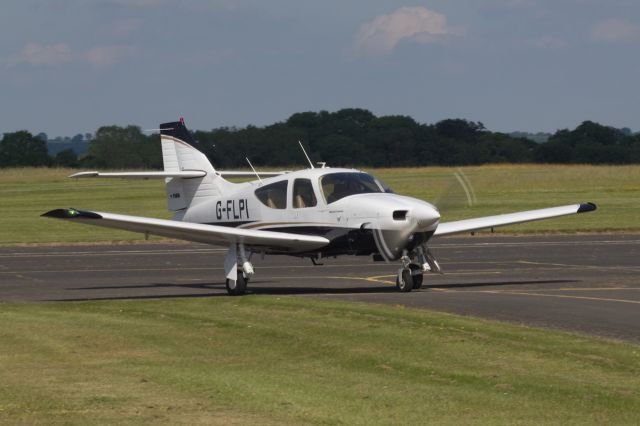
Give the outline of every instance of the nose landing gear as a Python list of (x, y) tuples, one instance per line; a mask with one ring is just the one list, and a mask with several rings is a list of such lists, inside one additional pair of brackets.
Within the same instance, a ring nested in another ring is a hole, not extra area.
[(415, 289), (421, 289), (423, 282), (424, 272), (441, 273), (441, 269), (439, 264), (426, 245), (416, 247), (409, 255), (406, 250), (401, 258), (402, 266), (398, 271), (396, 282), (396, 288), (401, 292), (409, 292)]

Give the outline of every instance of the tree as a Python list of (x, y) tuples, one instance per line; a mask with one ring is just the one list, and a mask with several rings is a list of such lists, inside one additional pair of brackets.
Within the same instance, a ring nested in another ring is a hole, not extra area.
[(360, 156), (364, 152), (364, 148), (356, 143), (349, 137), (341, 135), (329, 135), (322, 139), (317, 146), (316, 151), (312, 154), (313, 160), (323, 162), (332, 167), (338, 167), (352, 165), (357, 163), (362, 164), (358, 161)]
[(545, 144), (541, 144), (536, 150), (535, 159), (542, 162), (579, 163), (600, 164), (604, 163), (613, 164), (620, 164), (632, 161), (631, 137), (621, 130), (606, 126), (590, 121), (585, 121), (573, 130), (564, 129), (557, 132)]
[(56, 154), (54, 160), (54, 164), (58, 167), (76, 167), (79, 165), (78, 158), (77, 154), (70, 148), (68, 148)]
[(436, 129), (439, 135), (447, 138), (454, 139), (464, 142), (472, 142), (478, 139), (481, 132), (485, 130), (484, 125), (480, 122), (474, 122), (462, 119), (448, 119), (440, 121), (436, 125)]
[(162, 156), (161, 147), (157, 137), (144, 135), (138, 126), (129, 126), (125, 128), (114, 126), (106, 126), (98, 129), (90, 145), (83, 163), (86, 166), (116, 169), (139, 168), (160, 168), (162, 164)]
[(46, 142), (26, 131), (20, 131), (11, 133), (5, 133), (0, 144), (0, 167), (19, 167), (32, 166), (37, 167), (50, 165), (50, 160), (47, 150)]

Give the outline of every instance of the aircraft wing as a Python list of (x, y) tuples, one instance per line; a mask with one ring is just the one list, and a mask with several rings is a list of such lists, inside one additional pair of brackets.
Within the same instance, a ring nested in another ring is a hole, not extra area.
[(471, 219), (440, 223), (434, 235), (439, 236), (474, 231), (484, 229), (515, 224), (552, 218), (562, 216), (595, 211), (597, 207), (594, 203), (584, 203), (582, 204), (570, 205), (498, 215)]
[(215, 225), (201, 224), (136, 216), (78, 210), (70, 208), (51, 210), (41, 216), (66, 220), (74, 222), (156, 235), (189, 241), (210, 244), (227, 246), (232, 243), (244, 243), (247, 247), (293, 253), (316, 249), (327, 245), (330, 241), (323, 237), (279, 232), (233, 228)]

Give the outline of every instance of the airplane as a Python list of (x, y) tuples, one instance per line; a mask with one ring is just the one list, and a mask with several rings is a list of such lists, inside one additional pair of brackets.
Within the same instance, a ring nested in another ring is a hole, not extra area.
[[(69, 176), (76, 178), (118, 178), (165, 179), (168, 209), (175, 213), (171, 220), (67, 208), (51, 210), (41, 216), (74, 222), (124, 230), (207, 244), (227, 246), (228, 250), (224, 263), (226, 290), (230, 296), (244, 295), (254, 270), (251, 260), (252, 255), (285, 255), (310, 258), (315, 265), (323, 258), (343, 255), (372, 256), (376, 261), (399, 262), (395, 287), (402, 293), (422, 288), (424, 272), (442, 273), (440, 265), (429, 249), (428, 243), (435, 237), (470, 232), (508, 225), (594, 211), (598, 207), (592, 202), (446, 222), (440, 222), (440, 211), (429, 202), (395, 193), (380, 180), (368, 173), (356, 169), (316, 167), (301, 170), (250, 174), (246, 172), (217, 171), (202, 152), (181, 117), (179, 121), (160, 124), (160, 133), (164, 170), (145, 172), (82, 172)], [(233, 184), (224, 177), (255, 176), (256, 180)]]

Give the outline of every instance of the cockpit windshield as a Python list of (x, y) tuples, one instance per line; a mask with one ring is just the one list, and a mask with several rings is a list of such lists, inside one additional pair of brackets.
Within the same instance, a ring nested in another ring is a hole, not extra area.
[(376, 179), (372, 176), (366, 173), (356, 172), (342, 172), (338, 173), (333, 173), (325, 175), (321, 178), (321, 186), (327, 205), (347, 196), (366, 193), (374, 193), (393, 192), (389, 187)]

